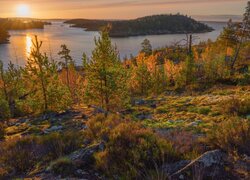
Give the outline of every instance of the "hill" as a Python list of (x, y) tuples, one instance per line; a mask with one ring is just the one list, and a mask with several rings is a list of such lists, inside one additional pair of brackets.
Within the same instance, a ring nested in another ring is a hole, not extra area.
[(172, 34), (194, 33), (198, 33), (209, 32), (213, 30), (212, 28), (206, 25), (195, 20), (190, 17), (178, 14), (174, 15), (158, 15), (148, 16), (131, 20), (100, 20), (80, 19), (76, 19), (65, 21), (65, 23), (69, 24), (73, 24), (72, 27), (86, 28), (87, 31), (98, 31), (104, 26), (111, 25), (110, 33), (110, 37), (127, 37), (132, 36), (149, 35)]

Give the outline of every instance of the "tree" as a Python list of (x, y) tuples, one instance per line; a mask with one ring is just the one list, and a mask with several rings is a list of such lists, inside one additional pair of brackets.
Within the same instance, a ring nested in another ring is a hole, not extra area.
[(244, 42), (248, 41), (250, 37), (250, 2), (248, 2), (244, 16), (243, 21), (240, 23), (234, 23), (230, 20), (228, 23), (227, 27), (225, 28), (224, 29), (220, 37), (221, 40), (225, 42), (226, 42), (226, 47), (230, 47), (234, 49), (235, 52), (231, 62), (230, 68), (231, 70), (231, 74), (233, 74), (235, 70), (235, 65), (239, 57), (240, 53), (241, 50), (244, 44)]
[(148, 66), (146, 62), (147, 58), (144, 53), (140, 53), (137, 57), (136, 59), (136, 63), (132, 63), (132, 66), (130, 76), (130, 85), (131, 93), (136, 93), (142, 95), (147, 95), (148, 91), (151, 89), (152, 85), (151, 80), (152, 82), (151, 74), (148, 68)]
[(248, 41), (250, 37), (250, 2), (249, 0), (244, 14), (243, 22), (239, 24), (238, 29), (238, 33), (240, 38), (239, 42), (237, 46), (235, 55), (231, 65), (231, 72), (232, 74), (234, 70), (234, 66), (237, 60), (240, 53), (241, 48), (242, 50), (242, 46), (244, 42), (244, 41)]
[[(3, 100), (6, 102), (9, 113), (9, 116), (14, 117), (17, 115), (16, 101), (20, 98), (22, 93), (23, 87), (21, 76), (21, 72), (20, 68), (14, 66), (14, 65), (11, 61), (8, 65), (8, 69), (4, 70), (2, 61), (0, 61), (0, 89), (2, 92)], [(1, 92), (0, 95), (1, 97)]]
[(188, 85), (192, 84), (195, 80), (195, 64), (193, 55), (191, 52), (191, 54), (187, 56), (184, 66), (184, 70), (183, 68), (184, 71), (185, 85)]
[(70, 82), (69, 78), (70, 74), (69, 76), (70, 70), (69, 72), (69, 67), (74, 67), (74, 62), (71, 56), (70, 55), (70, 51), (67, 47), (66, 45), (61, 45), (61, 51), (57, 54), (61, 56), (59, 57), (65, 62), (62, 62), (58, 63), (64, 68), (66, 69), (66, 75), (67, 85), (69, 89), (71, 89), (70, 86)]
[(152, 54), (152, 46), (149, 40), (147, 39), (145, 39), (141, 44), (142, 48), (141, 53), (145, 53), (146, 56), (148, 56)]
[(41, 53), (42, 42), (38, 40), (37, 36), (35, 36), (35, 40), (33, 42), (33, 48), (29, 57), (26, 65), (23, 71), (24, 79), (25, 77), (26, 88), (30, 90), (31, 93), (30, 96), (33, 108), (35, 110), (39, 112), (39, 110), (43, 111), (54, 110), (59, 110), (63, 109), (67, 107), (71, 104), (71, 98), (69, 98), (69, 91), (65, 89), (65, 86), (59, 81), (58, 76), (58, 70), (56, 62), (50, 62), (46, 54)]
[(228, 22), (226, 28), (225, 26), (222, 32), (219, 37), (220, 43), (224, 44), (226, 48), (231, 47), (229, 48), (234, 48), (237, 44), (239, 42), (239, 38), (237, 34), (237, 28), (236, 24), (232, 22), (232, 20), (231, 18)]
[(85, 55), (84, 61), (86, 72), (86, 97), (88, 101), (93, 103), (103, 108), (107, 111), (109, 111), (118, 107), (119, 107), (119, 104), (123, 104), (127, 99), (127, 89), (126, 80), (127, 76), (125, 70), (120, 61), (118, 57), (118, 54), (115, 47), (112, 46), (107, 29), (101, 32), (99, 39), (95, 39), (95, 44), (96, 46), (92, 54), (91, 58), (88, 63)]

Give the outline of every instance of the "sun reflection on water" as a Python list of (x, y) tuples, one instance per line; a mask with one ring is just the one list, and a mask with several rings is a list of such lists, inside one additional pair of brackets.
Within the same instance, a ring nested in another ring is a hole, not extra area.
[(26, 56), (29, 57), (30, 57), (31, 52), (32, 48), (32, 37), (30, 35), (26, 35)]

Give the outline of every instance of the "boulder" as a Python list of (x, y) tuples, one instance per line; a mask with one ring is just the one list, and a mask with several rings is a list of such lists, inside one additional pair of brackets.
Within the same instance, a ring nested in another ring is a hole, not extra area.
[(53, 126), (45, 130), (44, 133), (47, 134), (53, 132), (57, 132), (62, 130), (63, 128), (63, 126), (59, 125), (61, 126)]
[(170, 177), (171, 180), (177, 180), (181, 179), (185, 180), (192, 179), (228, 179), (228, 174), (225, 170), (224, 168), (226, 160), (226, 154), (224, 153), (220, 150), (213, 150), (215, 151), (210, 151), (205, 153), (201, 156), (198, 158), (194, 160), (183, 168), (172, 174)]
[(142, 120), (148, 119), (152, 119), (152, 115), (151, 114), (141, 113), (139, 114), (137, 114), (136, 117), (137, 119)]
[(69, 159), (77, 164), (81, 165), (90, 165), (92, 162), (94, 153), (101, 151), (103, 151), (105, 149), (105, 145), (104, 142), (103, 142), (96, 144), (86, 147), (74, 152), (68, 156)]
[(162, 169), (164, 173), (165, 174), (169, 176), (181, 169), (188, 165), (191, 161), (189, 160), (181, 160), (183, 161), (179, 161), (174, 163), (168, 164), (164, 164), (162, 167)]

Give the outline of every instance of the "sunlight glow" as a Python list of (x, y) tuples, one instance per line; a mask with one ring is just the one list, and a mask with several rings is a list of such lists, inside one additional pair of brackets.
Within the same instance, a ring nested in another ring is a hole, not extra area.
[(26, 56), (29, 57), (31, 53), (32, 45), (32, 37), (31, 36), (27, 34), (26, 37)]
[(31, 14), (29, 6), (25, 4), (21, 4), (17, 6), (16, 11), (16, 15), (19, 17), (30, 17)]

